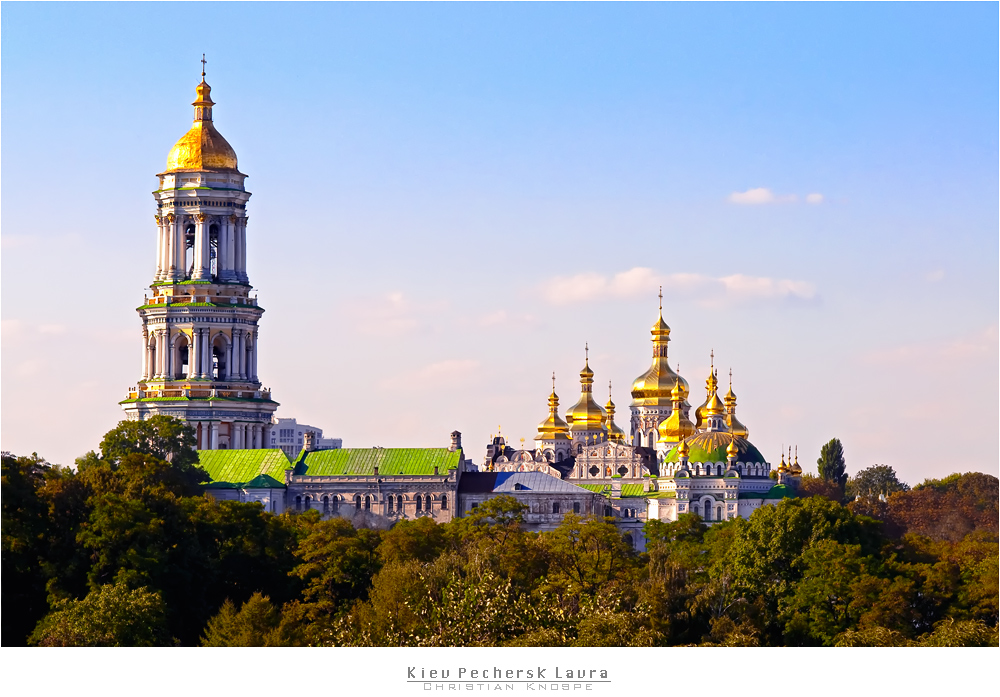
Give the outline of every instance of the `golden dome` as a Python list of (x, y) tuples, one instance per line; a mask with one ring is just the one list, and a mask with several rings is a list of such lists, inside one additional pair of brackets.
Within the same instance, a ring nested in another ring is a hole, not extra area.
[(790, 469), (791, 473), (795, 476), (800, 476), (802, 473), (802, 469), (798, 463), (797, 452), (797, 446), (795, 446), (795, 458), (794, 463), (791, 464)]
[(706, 401), (695, 410), (695, 426), (700, 429), (704, 427), (705, 415), (705, 411), (714, 396), (717, 399), (717, 392), (718, 382), (717, 373), (714, 368), (714, 349), (711, 354), (711, 364), (710, 373), (706, 381), (706, 386), (707, 396)]
[(593, 399), (592, 390), (594, 373), (589, 367), (589, 355), (585, 360), (585, 367), (580, 371), (581, 396), (578, 402), (567, 415), (567, 420), (571, 432), (592, 431), (604, 431), (604, 426), (606, 415), (604, 411)]
[(748, 428), (737, 419), (735, 412), (737, 404), (737, 399), (732, 388), (732, 372), (730, 369), (730, 384), (729, 389), (724, 399), (726, 415), (726, 423), (729, 429), (734, 435), (745, 438), (749, 437)]
[(656, 322), (651, 329), (652, 341), (654, 346), (652, 366), (633, 382), (631, 393), (633, 400), (631, 406), (668, 406), (671, 402), (671, 391), (678, 380), (687, 391), (687, 382), (671, 369), (668, 363), (668, 346), (670, 329), (662, 317), (662, 293), (661, 295), (661, 308)]
[(548, 418), (539, 424), (538, 429), (537, 440), (569, 440), (569, 425), (558, 414), (559, 399), (554, 390), (554, 386), (555, 378), (553, 373), (553, 390), (548, 400), (549, 410)]
[(727, 459), (731, 459), (736, 458), (739, 452), (739, 448), (736, 441), (735, 435), (733, 439), (729, 444), (726, 449)]
[(689, 452), (689, 447), (686, 442), (682, 440), (677, 446), (676, 451), (679, 457), (683, 458), (688, 456)]
[(203, 80), (196, 88), (198, 99), (191, 104), (195, 107), (195, 118), (191, 129), (178, 140), (168, 155), (166, 172), (189, 170), (237, 170), (237, 157), (235, 151), (215, 128), (212, 121), (212, 107), (214, 103), (210, 98), (211, 87)]
[(684, 400), (686, 396), (686, 391), (678, 380), (671, 392), (672, 400), (672, 410), (670, 416), (659, 424), (658, 429), (659, 437), (658, 442), (663, 443), (677, 442), (695, 434), (696, 430), (694, 425), (686, 415)]
[(607, 437), (609, 441), (625, 443), (627, 439), (623, 430), (614, 423), (614, 416), (616, 407), (611, 398), (611, 383), (609, 380), (609, 399), (605, 407), (607, 417), (605, 422), (605, 426), (607, 431)]

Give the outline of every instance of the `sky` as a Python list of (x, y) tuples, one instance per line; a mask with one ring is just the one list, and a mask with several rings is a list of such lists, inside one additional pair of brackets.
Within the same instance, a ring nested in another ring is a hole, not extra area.
[(277, 414), (316, 426), (348, 447), (445, 447), (456, 428), (475, 463), (493, 433), (530, 444), (546, 411), (552, 371), (564, 413), (577, 399), (586, 342), (601, 404), (611, 381), (619, 425), (628, 428), (629, 386), (650, 364), (659, 285), (671, 334), (670, 358), (692, 386), (691, 404), (701, 404), (712, 351), (724, 387), (731, 368), (739, 415), (756, 446), (774, 463), (790, 444), (811, 472), (823, 442), (841, 438), (849, 472), (887, 463), (909, 484), (959, 471), (998, 473), (998, 257), (998, 6), (994, 3), (633, 4), (9, 3), (2, 4), (0, 147), (1, 448), (66, 465), (93, 448), (123, 416), (118, 404), (141, 371), (140, 305), (155, 272), (154, 176), (189, 123), (204, 52), (217, 125), (249, 176), (248, 272), (261, 306), (259, 375), (281, 405)]

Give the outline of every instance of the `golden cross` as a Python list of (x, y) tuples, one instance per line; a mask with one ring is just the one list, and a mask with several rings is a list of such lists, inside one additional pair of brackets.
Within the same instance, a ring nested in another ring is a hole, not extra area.
[(204, 78), (206, 74), (205, 71), (205, 65), (207, 62), (205, 58), (205, 54), (203, 52), (203, 57), (201, 61), (202, 65), (202, 72), (201, 74), (203, 78)]

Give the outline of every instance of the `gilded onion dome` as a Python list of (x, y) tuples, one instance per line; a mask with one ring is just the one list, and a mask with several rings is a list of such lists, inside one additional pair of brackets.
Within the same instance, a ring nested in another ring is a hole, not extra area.
[(651, 367), (633, 382), (631, 393), (633, 400), (631, 406), (668, 406), (671, 402), (671, 391), (678, 379), (687, 391), (687, 382), (671, 369), (668, 363), (668, 344), (670, 340), (670, 329), (662, 317), (662, 290), (660, 296), (660, 309), (657, 321), (651, 329), (653, 348), (653, 358)]
[(212, 108), (214, 104), (210, 96), (211, 88), (205, 81), (202, 72), (202, 82), (196, 87), (197, 99), (192, 104), (195, 108), (194, 123), (188, 132), (178, 140), (168, 154), (166, 172), (190, 170), (237, 170), (237, 157), (235, 151), (215, 128), (212, 121)]
[(671, 393), (672, 403), (672, 410), (670, 416), (658, 425), (659, 443), (671, 443), (680, 441), (696, 433), (695, 426), (687, 416), (684, 401), (688, 394), (678, 378)]
[(611, 383), (609, 380), (609, 399), (605, 407), (607, 417), (605, 422), (605, 426), (607, 431), (607, 439), (610, 441), (624, 443), (627, 441), (626, 435), (622, 429), (616, 425), (614, 421), (615, 407), (611, 397)]
[[(708, 407), (709, 403), (713, 401), (713, 396), (717, 402), (718, 400), (717, 394), (718, 382), (717, 372), (714, 368), (714, 349), (711, 354), (711, 364), (710, 373), (706, 381), (706, 388), (707, 396), (706, 401), (695, 410), (695, 422), (696, 428), (701, 429), (705, 427), (706, 408)], [(720, 402), (723, 409), (720, 413), (724, 413), (724, 407)]]
[(737, 403), (737, 399), (732, 388), (732, 372), (730, 369), (730, 382), (729, 389), (724, 399), (726, 418), (726, 423), (730, 431), (736, 435), (747, 439), (749, 435), (747, 427), (738, 420), (735, 412)]
[(801, 476), (802, 472), (802, 469), (798, 462), (797, 453), (797, 445), (795, 448), (795, 458), (794, 463), (791, 464), (790, 469), (791, 473), (795, 476)]
[(549, 414), (547, 418), (539, 424), (536, 440), (560, 440), (567, 441), (570, 439), (569, 432), (569, 426), (558, 414), (559, 399), (554, 389), (555, 385), (555, 377), (553, 373), (553, 390), (548, 400)]
[(604, 426), (606, 415), (604, 411), (595, 401), (592, 393), (594, 372), (589, 368), (589, 348), (584, 348), (588, 355), (585, 359), (585, 367), (580, 371), (581, 395), (579, 401), (569, 412), (566, 420), (569, 424), (570, 432), (599, 431), (604, 431)]
[(739, 453), (739, 449), (736, 443), (735, 436), (726, 449), (727, 459), (736, 459)]

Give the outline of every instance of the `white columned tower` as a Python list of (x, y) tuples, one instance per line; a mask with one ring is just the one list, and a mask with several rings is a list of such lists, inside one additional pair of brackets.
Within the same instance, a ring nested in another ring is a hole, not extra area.
[(203, 69), (201, 83), (197, 86), (193, 127), (170, 149), (166, 170), (158, 175), (156, 199), (157, 250), (152, 295), (137, 310), (142, 320), (143, 361), (141, 379), (121, 403), (128, 419), (144, 419), (159, 413), (183, 419), (196, 430), (198, 449), (259, 448), (270, 442), (269, 429), (278, 404), (271, 399), (270, 390), (262, 387), (257, 375), (258, 322), (264, 310), (257, 305), (246, 271), (247, 202), (251, 195), (244, 187), (246, 176), (238, 171), (236, 153), (213, 125), (211, 92)]

